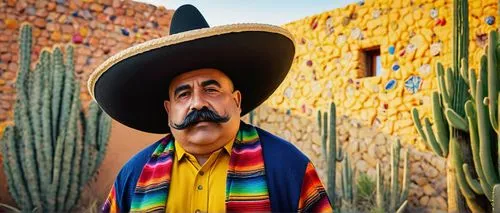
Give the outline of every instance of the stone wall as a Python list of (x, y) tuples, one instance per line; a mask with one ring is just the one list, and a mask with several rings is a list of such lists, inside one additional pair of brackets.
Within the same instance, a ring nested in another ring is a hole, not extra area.
[[(339, 146), (349, 155), (354, 173), (365, 172), (375, 180), (377, 161), (381, 164), (386, 175), (390, 173), (390, 149), (392, 144), (398, 137), (391, 136), (380, 131), (376, 127), (364, 125), (361, 121), (344, 116), (337, 116), (337, 138)], [(327, 165), (323, 152), (316, 117), (299, 114), (294, 114), (264, 105), (254, 111), (254, 124), (277, 135), (291, 142), (308, 156), (318, 170), (321, 179), (325, 186), (328, 184), (326, 175)], [(412, 209), (419, 212), (423, 209), (430, 211), (440, 210), (447, 211), (446, 174), (446, 160), (429, 152), (421, 151), (408, 144), (402, 144), (403, 149), (409, 150), (410, 178), (409, 201)], [(402, 180), (403, 160), (401, 156), (400, 182)], [(340, 163), (337, 168), (337, 181), (340, 181)]]
[[(314, 115), (317, 109), (325, 109), (332, 100), (336, 103), (339, 114), (354, 118), (368, 125), (374, 125), (381, 131), (390, 135), (404, 135), (403, 142), (422, 146), (412, 123), (410, 111), (414, 106), (421, 111), (420, 116), (428, 116), (430, 112), (430, 93), (437, 88), (435, 67), (438, 60), (447, 67), (451, 63), (452, 53), (452, 0), (367, 0), (362, 3), (349, 5), (345, 7), (310, 16), (284, 26), (294, 34), (296, 45), (296, 56), (290, 72), (285, 81), (266, 103), (275, 108), (308, 115)], [(470, 45), (469, 50), (471, 68), (477, 68), (480, 57), (484, 52), (488, 32), (498, 27), (497, 0), (469, 0)], [(382, 70), (381, 76), (365, 77), (364, 49), (380, 46)]]
[(21, 23), (26, 22), (33, 25), (33, 47), (32, 60), (36, 61), (42, 48), (60, 44), (72, 43), (75, 47), (75, 67), (77, 78), (81, 80), (82, 99), (85, 104), (90, 98), (87, 91), (86, 82), (89, 75), (100, 63), (117, 52), (138, 43), (155, 38), (167, 35), (173, 10), (168, 10), (163, 7), (156, 7), (152, 5), (125, 0), (53, 0), (49, 1), (25, 0), (1, 0), (0, 5), (0, 114), (0, 122), (10, 120), (15, 97), (14, 83), (17, 74), (18, 62), (18, 33)]

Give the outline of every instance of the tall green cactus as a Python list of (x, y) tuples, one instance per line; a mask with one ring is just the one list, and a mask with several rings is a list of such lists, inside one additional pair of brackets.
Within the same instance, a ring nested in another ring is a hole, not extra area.
[(79, 81), (75, 79), (73, 60), (73, 46), (67, 46), (65, 53), (67, 57), (64, 61), (62, 51), (58, 46), (51, 52), (44, 49), (34, 71), (30, 71), (32, 38), (31, 26), (25, 24), (21, 27), (20, 40), (20, 65), (16, 83), (17, 98), (14, 110), (14, 124), (7, 127), (1, 140), (4, 169), (8, 181), (9, 191), (12, 197), (24, 213), (34, 210), (42, 212), (69, 212), (76, 203), (84, 186), (96, 171), (103, 159), (111, 125), (111, 119), (99, 109), (96, 103), (92, 102), (86, 117), (81, 116), (80, 90)]
[(342, 204), (342, 212), (356, 212), (352, 210), (356, 209), (355, 208), (354, 203), (353, 182), (353, 171), (347, 154), (344, 154), (344, 157), (342, 161), (341, 185), (342, 197), (341, 196)]
[(325, 157), (328, 164), (327, 169), (328, 167), (327, 175), (328, 183), (327, 192), (329, 196), (330, 200), (332, 204), (336, 203), (336, 194), (335, 190), (336, 178), (336, 162), (342, 161), (343, 157), (342, 149), (339, 147), (337, 151), (336, 125), (336, 108), (334, 103), (330, 103), (330, 107), (329, 120), (328, 117), (328, 113), (325, 112), (323, 115), (323, 124), (321, 124), (321, 111), (318, 111), (318, 124), (322, 138), (322, 143), (323, 153)]
[[(376, 183), (376, 200), (377, 212), (386, 212), (397, 213), (404, 212), (407, 206), (408, 201), (409, 177), (409, 156), (408, 149), (404, 154), (403, 181), (400, 185), (399, 178), (399, 166), (401, 146), (399, 140), (396, 140), (393, 144), (391, 150), (391, 171), (390, 184), (385, 184), (381, 166), (378, 162), (376, 168), (377, 172)], [(390, 185), (390, 190), (387, 190), (387, 185)]]
[(437, 154), (448, 159), (448, 200), (449, 212), (491, 212), (492, 208), (487, 203), (492, 202), (494, 186), (500, 184), (499, 171), (500, 153), (498, 119), (498, 100), (499, 90), (497, 85), (500, 83), (498, 62), (500, 55), (500, 49), (497, 32), (493, 31), (489, 36), (489, 43), (485, 55), (481, 58), (480, 69), (477, 77), (473, 69), (469, 70), (468, 63), (468, 5), (466, 0), (454, 0), (454, 6), (453, 67), (445, 71), (442, 65), (438, 63), (437, 70), (438, 90), (432, 94), (432, 112), (434, 123), (432, 128), (429, 118), (425, 118), (425, 127), (421, 123), (417, 109), (412, 109), (413, 119), (417, 130), (428, 146)]

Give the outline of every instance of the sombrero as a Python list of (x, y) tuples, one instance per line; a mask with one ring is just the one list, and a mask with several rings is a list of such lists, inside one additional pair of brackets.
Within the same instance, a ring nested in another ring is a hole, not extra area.
[(290, 68), (295, 52), (294, 42), (290, 33), (285, 29), (275, 26), (263, 24), (235, 24), (211, 27), (207, 23), (201, 13), (193, 5), (183, 5), (176, 10), (172, 18), (170, 29), (170, 35), (142, 43), (123, 50), (114, 55), (102, 63), (90, 76), (88, 82), (88, 89), (91, 95), (103, 110), (114, 119), (125, 125), (138, 130), (154, 133), (165, 133), (170, 132), (167, 114), (163, 105), (164, 100), (168, 99), (168, 90), (170, 82), (175, 76), (188, 71), (204, 68), (213, 68), (221, 70), (233, 81), (234, 87), (242, 93), (242, 115), (246, 114), (264, 102), (277, 88), (284, 79)]

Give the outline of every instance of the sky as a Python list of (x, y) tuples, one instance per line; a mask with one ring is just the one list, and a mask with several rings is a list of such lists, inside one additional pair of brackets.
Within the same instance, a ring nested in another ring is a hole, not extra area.
[(175, 9), (184, 4), (191, 4), (197, 7), (205, 17), (210, 26), (213, 26), (236, 23), (261, 23), (277, 25), (282, 25), (309, 16), (337, 8), (343, 7), (349, 4), (358, 2), (361, 0), (271, 0), (202, 0), (135, 0), (137, 1), (149, 3), (157, 6), (162, 5), (169, 9)]

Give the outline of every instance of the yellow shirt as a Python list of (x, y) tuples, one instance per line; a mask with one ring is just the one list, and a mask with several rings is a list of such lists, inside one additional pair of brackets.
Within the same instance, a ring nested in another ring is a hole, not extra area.
[(167, 201), (166, 212), (189, 212), (193, 213), (210, 212), (225, 212), (225, 198), (227, 171), (233, 142), (229, 143), (222, 148), (212, 153), (203, 166), (200, 166), (198, 162), (194, 156), (186, 152), (176, 140), (175, 143), (175, 150), (174, 161), (171, 173), (171, 181)]

